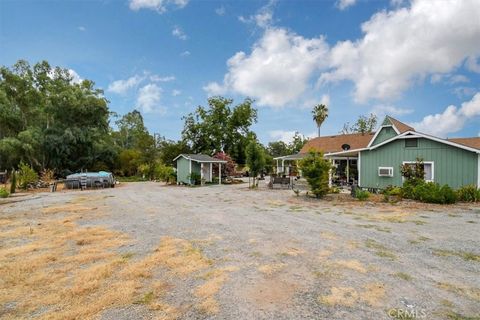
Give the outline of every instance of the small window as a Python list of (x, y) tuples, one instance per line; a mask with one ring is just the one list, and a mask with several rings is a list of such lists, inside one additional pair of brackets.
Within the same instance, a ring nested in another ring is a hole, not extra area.
[(379, 167), (378, 170), (378, 174), (379, 176), (388, 177), (393, 177), (393, 167)]
[(418, 139), (416, 138), (412, 138), (408, 139), (405, 139), (405, 147), (407, 148), (411, 148), (418, 147)]

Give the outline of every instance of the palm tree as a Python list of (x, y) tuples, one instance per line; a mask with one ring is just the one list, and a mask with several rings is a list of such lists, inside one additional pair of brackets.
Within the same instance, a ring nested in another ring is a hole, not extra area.
[(316, 123), (318, 128), (318, 135), (320, 138), (320, 128), (323, 123), (328, 116), (328, 108), (326, 105), (322, 104), (315, 105), (312, 111), (313, 119)]

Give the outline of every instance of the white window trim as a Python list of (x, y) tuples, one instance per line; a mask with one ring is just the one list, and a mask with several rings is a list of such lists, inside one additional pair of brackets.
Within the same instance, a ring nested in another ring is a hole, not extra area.
[[(435, 178), (434, 161), (423, 161), (424, 164), (431, 164), (432, 170), (432, 179), (430, 180), (425, 180), (425, 182), (435, 182)], [(403, 161), (402, 164), (414, 164), (417, 162), (415, 161)], [(403, 182), (404, 178), (402, 175), (402, 180)]]
[[(378, 167), (378, 171), (377, 172), (379, 177), (393, 177), (394, 175), (394, 168), (392, 167)], [(391, 175), (380, 175), (380, 170), (382, 169), (386, 169), (391, 170)]]

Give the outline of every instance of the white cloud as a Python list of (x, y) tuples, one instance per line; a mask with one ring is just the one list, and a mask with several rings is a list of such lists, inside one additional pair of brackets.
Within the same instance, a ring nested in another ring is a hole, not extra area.
[(266, 106), (281, 107), (299, 98), (309, 87), (309, 81), (315, 72), (326, 65), (327, 61), (328, 46), (322, 37), (308, 39), (282, 28), (270, 28), (266, 29), (262, 37), (254, 45), (251, 53), (238, 52), (227, 61), (228, 71), (224, 78), (223, 85), (215, 82), (210, 83), (203, 89), (210, 95), (222, 94), (230, 91), (255, 98), (260, 106)]
[(180, 27), (177, 26), (176, 25), (172, 31), (172, 35), (181, 40), (187, 40), (188, 37), (187, 36)]
[(226, 11), (225, 7), (223, 6), (220, 7), (215, 9), (215, 13), (220, 16), (221, 16), (225, 15)]
[(72, 79), (72, 83), (74, 83), (78, 84), (82, 82), (83, 80), (78, 74), (77, 72), (72, 69), (68, 69), (68, 71)]
[(448, 106), (442, 113), (427, 116), (423, 118), (421, 122), (412, 124), (414, 128), (419, 131), (442, 137), (446, 137), (450, 133), (454, 133), (460, 131), (464, 126), (467, 121), (480, 116), (480, 93), (476, 93), (474, 97), (469, 101), (462, 103), (460, 109), (453, 105)]
[(175, 76), (166, 76), (162, 77), (157, 75), (152, 75), (151, 77), (150, 75), (150, 80), (154, 82), (167, 82), (174, 81), (176, 79)]
[[(277, 130), (273, 130), (268, 132), (271, 139), (275, 140), (276, 141), (282, 141), (287, 144), (293, 141), (293, 138), (298, 131), (293, 131)], [(307, 138), (314, 138), (318, 135), (314, 132), (312, 132), (304, 136)]]
[(163, 13), (167, 11), (167, 6), (174, 6), (178, 8), (183, 8), (188, 4), (188, 0), (129, 0), (129, 6), (131, 10), (137, 11), (141, 9), (148, 9), (157, 11), (159, 13)]
[(82, 26), (78, 26), (77, 29), (78, 30), (83, 32), (86, 31), (86, 27)]
[(258, 27), (262, 28), (266, 28), (271, 26), (273, 21), (273, 8), (275, 4), (275, 0), (270, 0), (268, 3), (257, 11), (256, 14), (249, 16), (250, 17), (239, 16), (238, 20), (244, 23), (255, 23)]
[(473, 72), (480, 73), (480, 68), (479, 57), (470, 56), (467, 60), (465, 66), (466, 64), (467, 69)]
[[(480, 7), (477, 0), (447, 1), (413, 0), (409, 7), (398, 8), (392, 11), (382, 11), (372, 16), (369, 21), (362, 24), (363, 38), (356, 41), (345, 41), (337, 43), (331, 52), (330, 62), (333, 69), (321, 76), (320, 83), (351, 79), (355, 84), (354, 98), (359, 102), (365, 102), (370, 99), (390, 100), (397, 97), (414, 83), (422, 81), (427, 75), (449, 73), (459, 67), (469, 57), (478, 57), (480, 53)], [(472, 68), (472, 59), (466, 62)]]
[(107, 90), (114, 93), (119, 94), (124, 94), (130, 89), (135, 87), (141, 83), (145, 78), (144, 76), (135, 75), (125, 80), (117, 80), (109, 84), (108, 88)]
[(152, 113), (154, 112), (163, 113), (166, 111), (158, 104), (160, 103), (162, 90), (160, 87), (155, 84), (148, 84), (139, 89), (137, 100), (136, 103), (136, 107), (143, 111), (145, 113)]
[(469, 81), (469, 80), (466, 76), (462, 75), (454, 75), (450, 77), (449, 82), (451, 84), (464, 83), (468, 83)]
[(356, 1), (357, 0), (338, 0), (336, 3), (336, 5), (340, 10), (344, 10), (349, 7), (355, 5)]
[(180, 56), (185, 57), (187, 57), (191, 55), (190, 51), (186, 50), (187, 51), (183, 51), (180, 55)]
[(173, 90), (172, 91), (172, 96), (177, 96), (181, 94), (181, 91), (176, 89), (175, 89)]

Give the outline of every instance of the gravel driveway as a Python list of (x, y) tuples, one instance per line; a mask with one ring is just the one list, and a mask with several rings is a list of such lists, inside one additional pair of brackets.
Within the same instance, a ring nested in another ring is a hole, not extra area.
[[(43, 209), (58, 206), (82, 196), (84, 203), (103, 213), (91, 219), (79, 219), (80, 226), (100, 226), (129, 236), (129, 241), (118, 248), (119, 253), (129, 258), (130, 263), (153, 261), (153, 257), (167, 261), (150, 276), (142, 278), (144, 286), (160, 280), (164, 285), (162, 295), (147, 293), (141, 302), (107, 308), (96, 315), (103, 319), (148, 319), (153, 318), (214, 319), (401, 319), (405, 314), (421, 319), (460, 319), (480, 316), (480, 205), (426, 206), (413, 203), (385, 204), (352, 201), (345, 197), (335, 197), (320, 201), (295, 196), (291, 190), (248, 190), (246, 184), (192, 188), (148, 183), (129, 183), (114, 189), (38, 194), (22, 202), (0, 206), (0, 218), (10, 219), (21, 212), (34, 223), (39, 217), (35, 213)], [(180, 251), (185, 259), (179, 260)]]

